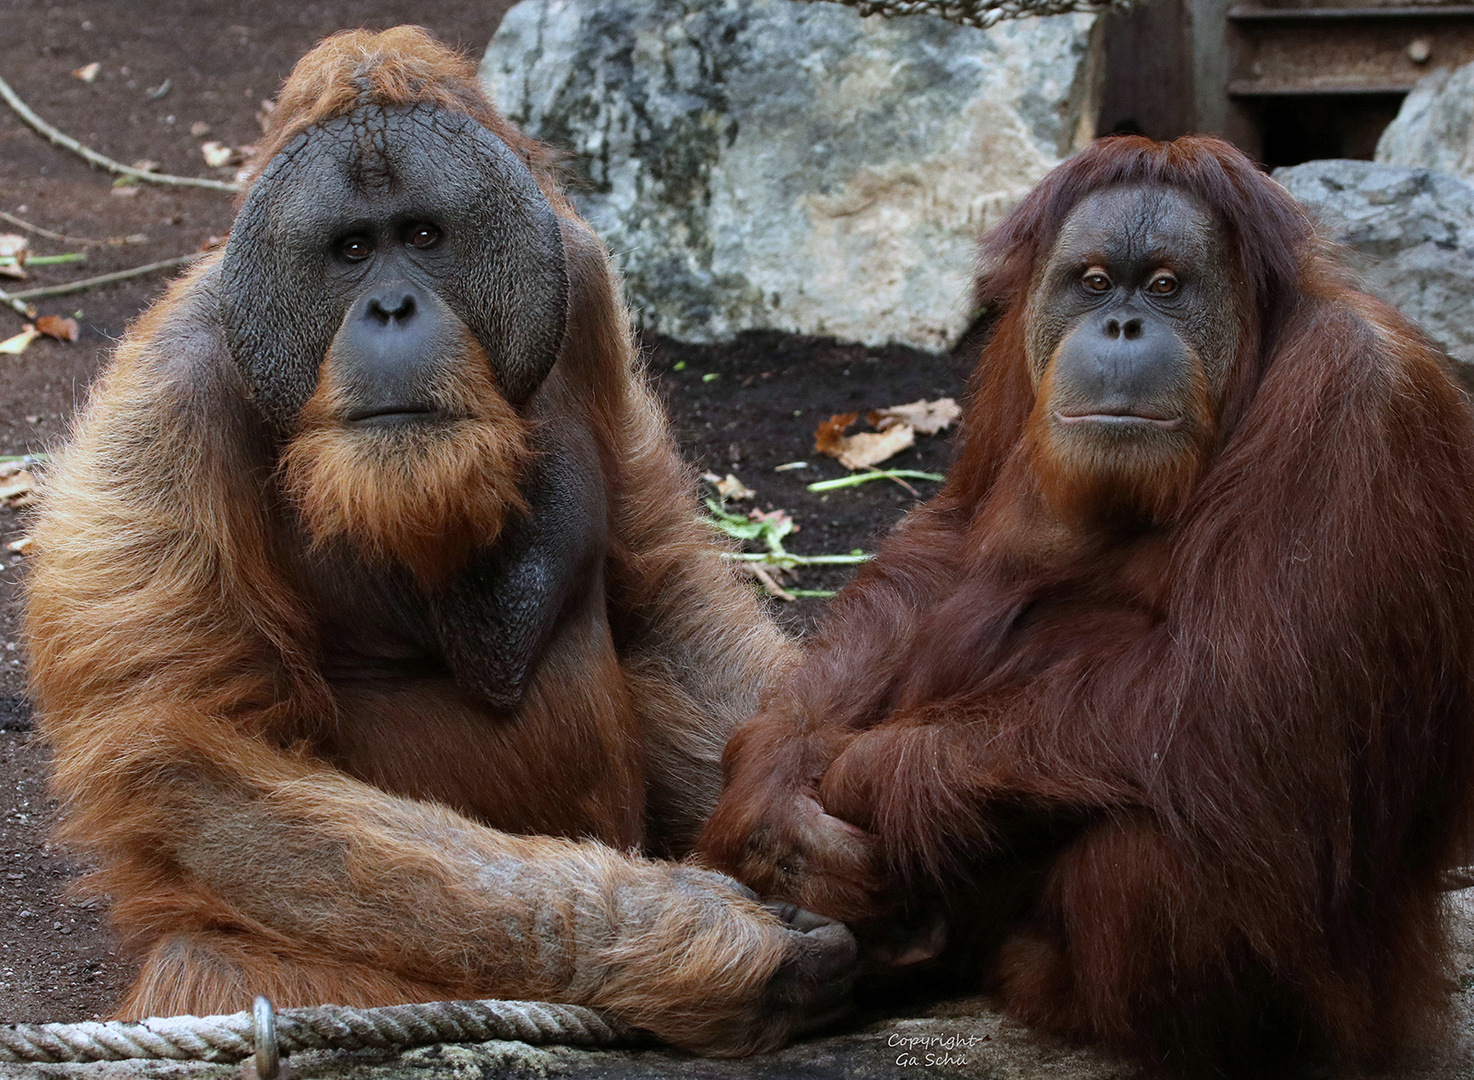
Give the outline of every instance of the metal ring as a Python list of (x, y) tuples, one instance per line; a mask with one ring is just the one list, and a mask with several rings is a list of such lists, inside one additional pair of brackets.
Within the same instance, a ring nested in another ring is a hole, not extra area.
[(265, 996), (258, 995), (253, 1002), (254, 1065), (258, 1080), (278, 1080), (280, 1073), (280, 1052), (277, 1037), (274, 1011), (271, 1001)]

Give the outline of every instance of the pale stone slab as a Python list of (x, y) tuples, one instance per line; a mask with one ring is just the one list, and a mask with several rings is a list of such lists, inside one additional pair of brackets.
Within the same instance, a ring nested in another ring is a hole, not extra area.
[(572, 165), (586, 185), (574, 201), (621, 262), (635, 315), (650, 330), (688, 341), (723, 341), (744, 330), (767, 329), (938, 349), (951, 345), (968, 324), (976, 240), (1057, 162), (1089, 138), (1099, 51), (1092, 39), (1093, 14), (1013, 21), (983, 32), (930, 17), (866, 18), (841, 5), (771, 0), (524, 0), (507, 12), (480, 70), (498, 105), (522, 130), (572, 152)]
[(1474, 63), (1455, 69), (1440, 68), (1421, 79), (1404, 100), (1397, 116), (1379, 139), (1375, 157), (1381, 163), (1435, 170), (1474, 180)]
[(1401, 308), (1462, 365), (1466, 383), (1474, 379), (1474, 184), (1445, 173), (1365, 161), (1325, 160), (1276, 170), (1273, 176), (1313, 213), (1328, 238), (1347, 246), (1360, 257), (1352, 260), (1370, 291)]

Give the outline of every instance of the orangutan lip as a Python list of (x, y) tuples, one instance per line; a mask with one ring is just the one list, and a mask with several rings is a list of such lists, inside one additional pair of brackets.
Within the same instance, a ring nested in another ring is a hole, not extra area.
[(1181, 426), (1181, 419), (1135, 414), (1099, 413), (1084, 413), (1072, 414), (1061, 412), (1055, 412), (1056, 419), (1062, 424), (1069, 425), (1096, 423), (1121, 427), (1148, 426), (1166, 430), (1174, 430)]
[(349, 423), (391, 424), (432, 421), (444, 418), (444, 414), (440, 410), (424, 405), (395, 403), (391, 405), (369, 407), (355, 410), (349, 413), (346, 418)]

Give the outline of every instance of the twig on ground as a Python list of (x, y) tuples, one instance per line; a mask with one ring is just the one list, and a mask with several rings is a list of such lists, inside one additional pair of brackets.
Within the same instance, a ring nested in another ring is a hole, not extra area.
[(0, 303), (5, 305), (24, 317), (30, 319), (34, 319), (38, 313), (33, 306), (3, 290), (0, 290)]
[(145, 234), (136, 234), (124, 237), (112, 237), (99, 240), (67, 236), (42, 227), (4, 211), (0, 211), (0, 219), (40, 236), (62, 243), (88, 247), (105, 246), (116, 246), (149, 242)]
[(56, 285), (37, 288), (9, 294), (9, 299), (13, 301), (23, 301), (70, 294), (85, 291), (108, 284), (187, 264), (201, 257), (205, 253), (192, 253), (116, 272)]
[(92, 150), (49, 124), (32, 111), (3, 78), (0, 78), (0, 95), (22, 120), (53, 144), (76, 153), (94, 165), (114, 173), (131, 177), (140, 181), (173, 186), (193, 186), (238, 193), (242, 185), (206, 178), (183, 177), (150, 172), (125, 165)]
[(794, 595), (782, 587), (768, 570), (758, 563), (748, 563), (743, 566), (760, 582), (767, 594), (777, 599), (791, 602), (795, 599)]

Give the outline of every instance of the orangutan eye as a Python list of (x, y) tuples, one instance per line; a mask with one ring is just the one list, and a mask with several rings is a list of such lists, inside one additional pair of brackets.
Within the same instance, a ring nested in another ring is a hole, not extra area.
[(441, 231), (433, 225), (426, 223), (418, 223), (409, 227), (405, 237), (405, 242), (412, 247), (423, 249), (433, 247), (441, 239)]
[(373, 248), (368, 238), (361, 236), (352, 236), (341, 241), (338, 247), (338, 253), (344, 259), (351, 262), (360, 262), (368, 258), (372, 254)]
[(1109, 291), (1112, 286), (1112, 281), (1101, 267), (1090, 267), (1082, 277), (1082, 283), (1087, 290), (1094, 293), (1103, 293)]
[(1180, 286), (1175, 276), (1169, 272), (1162, 271), (1154, 275), (1149, 284), (1147, 290), (1151, 294), (1159, 296), (1170, 296), (1176, 293)]

